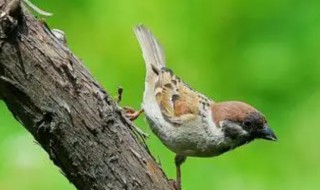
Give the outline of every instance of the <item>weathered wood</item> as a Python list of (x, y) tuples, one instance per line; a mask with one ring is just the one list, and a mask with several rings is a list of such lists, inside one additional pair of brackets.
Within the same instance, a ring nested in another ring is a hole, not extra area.
[(153, 190), (167, 190), (172, 188), (165, 175), (149, 153), (143, 141), (135, 131), (131, 122), (124, 118), (121, 110), (118, 106), (94, 79), (78, 58), (75, 57), (65, 44), (57, 39), (43, 22), (38, 21), (22, 7), (9, 5), (0, 0), (0, 37), (0, 96), (14, 116), (34, 137), (47, 152), (55, 164), (59, 167), (65, 175), (79, 190), (126, 189)]

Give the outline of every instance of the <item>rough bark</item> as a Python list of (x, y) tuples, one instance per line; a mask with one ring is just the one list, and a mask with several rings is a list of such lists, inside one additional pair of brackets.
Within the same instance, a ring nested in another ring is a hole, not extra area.
[(80, 60), (76, 58), (63, 42), (59, 41), (52, 33), (45, 23), (37, 20), (16, 0), (6, 3), (0, 0), (0, 75), (0, 96), (14, 116), (34, 137), (49, 155), (51, 159), (62, 171), (69, 180), (80, 190), (124, 189), (157, 190), (172, 189), (165, 175), (149, 153), (144, 142), (135, 131), (131, 122), (124, 118), (120, 108), (93, 78)]

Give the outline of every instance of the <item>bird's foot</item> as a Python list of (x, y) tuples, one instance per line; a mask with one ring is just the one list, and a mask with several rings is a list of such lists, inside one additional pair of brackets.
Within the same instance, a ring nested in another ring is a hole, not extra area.
[[(142, 112), (143, 114), (143, 109), (137, 111), (134, 109), (130, 107), (126, 106), (123, 107), (124, 113), (124, 115), (132, 121), (133, 121), (139, 117)], [(118, 94), (116, 98), (116, 101), (119, 105), (122, 99), (123, 89), (122, 87), (118, 87)]]
[[(121, 108), (124, 113), (124, 116), (131, 120), (132, 121), (136, 119), (140, 116), (141, 113), (143, 113), (143, 109), (142, 109), (138, 111), (134, 110), (134, 109), (127, 106), (126, 106), (122, 108), (119, 105), (119, 108)], [(118, 106), (122, 99), (123, 89), (122, 87), (118, 87), (118, 93), (116, 99), (115, 97), (117, 104), (118, 102)], [(150, 135), (144, 132), (139, 128), (133, 125), (135, 129), (143, 138), (146, 138)]]
[[(126, 107), (123, 107), (125, 117), (126, 117), (132, 121), (133, 121), (138, 118), (141, 114), (142, 112), (143, 114), (143, 109), (142, 109), (138, 111), (135, 110), (129, 107), (125, 106)], [(146, 138), (150, 135), (146, 133), (141, 130), (141, 129), (134, 126), (136, 131), (145, 138)]]
[(130, 107), (126, 106), (124, 107), (123, 108), (124, 112), (126, 117), (130, 119), (132, 121), (133, 121), (138, 118), (141, 114), (142, 112), (143, 114), (143, 109), (137, 111)]

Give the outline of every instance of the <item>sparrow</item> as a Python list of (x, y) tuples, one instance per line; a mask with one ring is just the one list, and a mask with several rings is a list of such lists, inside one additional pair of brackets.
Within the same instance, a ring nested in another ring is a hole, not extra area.
[(135, 34), (141, 47), (146, 68), (145, 88), (143, 98), (142, 109), (138, 111), (128, 108), (125, 111), (128, 118), (134, 121), (143, 111), (152, 131), (160, 140), (165, 146), (175, 153), (176, 179), (174, 185), (177, 190), (181, 190), (181, 166), (187, 157), (215, 157), (257, 139), (263, 139), (273, 141), (277, 140), (275, 133), (268, 126), (267, 119), (260, 111), (246, 103), (238, 101), (230, 101), (216, 102), (193, 89), (166, 67), (165, 55), (163, 50), (157, 40), (150, 31), (142, 25), (138, 25), (134, 29)]

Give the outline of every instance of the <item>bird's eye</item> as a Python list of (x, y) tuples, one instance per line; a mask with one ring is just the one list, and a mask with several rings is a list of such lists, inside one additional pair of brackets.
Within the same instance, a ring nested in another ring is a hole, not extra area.
[(252, 122), (250, 121), (245, 121), (244, 124), (246, 127), (251, 127), (252, 126)]

